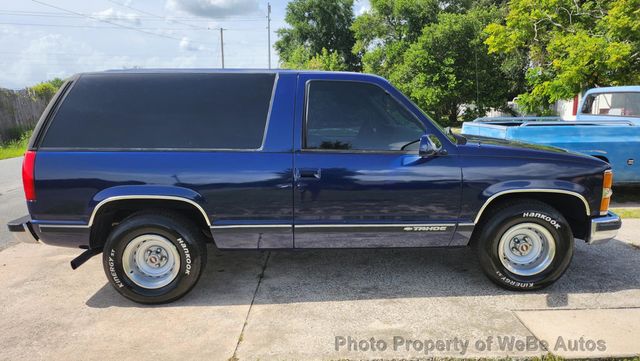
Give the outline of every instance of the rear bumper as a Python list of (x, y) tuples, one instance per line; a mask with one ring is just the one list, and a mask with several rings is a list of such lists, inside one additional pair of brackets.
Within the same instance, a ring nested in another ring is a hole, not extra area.
[(621, 228), (622, 222), (619, 216), (609, 211), (606, 216), (592, 218), (591, 221), (589, 238), (587, 239), (587, 243), (592, 244), (602, 243), (612, 239), (616, 236), (619, 229)]
[(7, 225), (8, 229), (13, 235), (16, 240), (20, 242), (27, 243), (39, 243), (39, 240), (32, 228), (30, 216), (23, 216), (23, 217), (10, 221)]

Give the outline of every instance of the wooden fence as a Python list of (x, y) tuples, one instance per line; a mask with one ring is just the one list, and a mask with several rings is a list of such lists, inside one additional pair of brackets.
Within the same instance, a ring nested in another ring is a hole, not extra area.
[(46, 106), (48, 101), (38, 97), (27, 89), (17, 91), (0, 88), (0, 142), (4, 142), (16, 138), (23, 132), (34, 127), (39, 118)]

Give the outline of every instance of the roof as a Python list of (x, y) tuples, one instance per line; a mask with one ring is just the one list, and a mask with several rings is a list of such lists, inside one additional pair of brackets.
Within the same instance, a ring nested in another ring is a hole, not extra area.
[(217, 74), (291, 74), (319, 75), (338, 74), (346, 76), (350, 78), (366, 78), (368, 79), (375, 78), (388, 84), (388, 81), (382, 77), (375, 74), (354, 72), (336, 71), (306, 70), (278, 69), (231, 69), (209, 68), (136, 68), (134, 69), (116, 69), (101, 71), (77, 73), (71, 78), (77, 78), (84, 75), (119, 74)]
[(630, 86), (623, 86), (605, 87), (601, 87), (589, 89), (585, 94), (599, 93), (603, 93), (626, 92), (640, 92), (640, 85), (632, 85)]
[(133, 69), (113, 69), (100, 72), (89, 72), (92, 73), (128, 73), (126, 74), (135, 73), (284, 73), (307, 74), (330, 73), (355, 74), (364, 75), (374, 75), (372, 74), (368, 74), (352, 72), (311, 70), (272, 69), (231, 69), (209, 68), (135, 68)]

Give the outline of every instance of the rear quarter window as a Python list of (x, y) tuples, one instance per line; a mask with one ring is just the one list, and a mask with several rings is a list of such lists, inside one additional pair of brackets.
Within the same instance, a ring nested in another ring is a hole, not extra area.
[(44, 148), (116, 149), (256, 149), (261, 147), (275, 78), (275, 74), (109, 74), (85, 74), (78, 79), (60, 106), (51, 122), (40, 145)]

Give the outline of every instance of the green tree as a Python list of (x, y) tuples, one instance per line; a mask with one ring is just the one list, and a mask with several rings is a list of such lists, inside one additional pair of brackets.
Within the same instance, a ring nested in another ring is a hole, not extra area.
[(440, 1), (436, 0), (371, 0), (371, 10), (357, 17), (352, 27), (356, 40), (352, 52), (361, 56), (364, 71), (388, 77), (395, 66), (402, 61), (403, 54), (420, 35), (424, 26), (437, 20), (437, 16), (440, 9)]
[(371, 0), (371, 10), (356, 19), (352, 28), (356, 38), (354, 52), (362, 55), (363, 70), (386, 77), (425, 110), (428, 114), (441, 123), (451, 125), (457, 122), (460, 115), (465, 119), (482, 114), (489, 108), (506, 108), (507, 101), (523, 91), (525, 58), (487, 53), (487, 47), (483, 42), (486, 37), (482, 30), (489, 22), (497, 21), (505, 15), (501, 7), (505, 0)]
[(342, 71), (347, 70), (347, 66), (339, 55), (335, 52), (330, 53), (326, 48), (322, 49), (321, 53), (312, 56), (309, 50), (303, 46), (299, 46), (293, 51), (288, 60), (281, 65), (285, 68), (292, 69), (305, 69), (331, 71)]
[(525, 57), (529, 65), (526, 77), (529, 92), (519, 96), (519, 103), (528, 112), (547, 113), (550, 104), (558, 100), (571, 98), (579, 92), (591, 87), (640, 83), (640, 0), (510, 0), (508, 14), (505, 20), (488, 25), (485, 30), (488, 35), (486, 42), (491, 53)]
[(356, 40), (353, 51), (362, 57), (363, 70), (387, 77), (402, 57), (404, 53), (409, 47), (422, 33), (423, 27), (436, 22), (440, 13), (464, 13), (469, 9), (475, 7), (479, 8), (504, 3), (506, 0), (371, 0), (371, 9), (356, 18), (352, 27)]
[[(293, 65), (300, 67), (305, 64), (315, 64), (323, 58), (326, 50), (327, 55), (340, 63), (340, 68), (359, 71), (360, 65), (358, 56), (351, 51), (355, 41), (353, 34), (350, 29), (354, 19), (353, 8), (353, 0), (293, 0), (287, 6), (285, 21), (291, 26), (287, 28), (282, 28), (277, 31), (280, 38), (274, 45), (283, 65), (289, 67)], [(320, 58), (312, 61), (315, 57)]]
[(492, 6), (475, 8), (463, 13), (440, 13), (436, 21), (424, 27), (420, 36), (409, 47), (403, 56), (402, 62), (394, 67), (389, 76), (391, 81), (410, 97), (433, 118), (443, 124), (452, 125), (457, 123), (461, 114), (465, 120), (485, 114), (489, 108), (504, 108), (507, 100), (513, 98), (521, 88), (522, 82), (518, 82), (518, 76), (514, 77), (510, 67), (502, 67), (503, 63), (510, 65), (506, 58), (495, 54), (488, 54), (487, 47), (483, 42), (485, 37), (481, 29), (501, 16), (500, 10)]
[(35, 95), (37, 97), (49, 101), (55, 94), (65, 81), (59, 78), (54, 78), (54, 79), (47, 81), (39, 83), (29, 88)]

